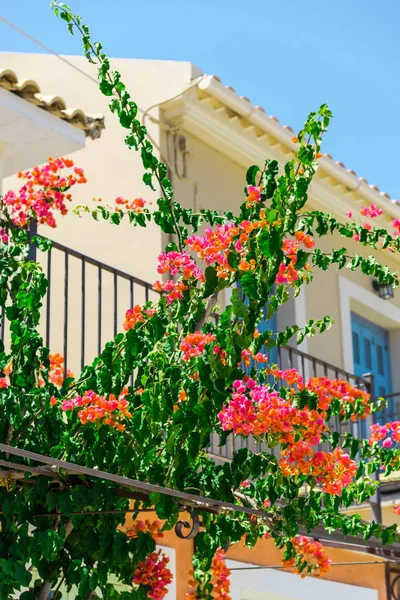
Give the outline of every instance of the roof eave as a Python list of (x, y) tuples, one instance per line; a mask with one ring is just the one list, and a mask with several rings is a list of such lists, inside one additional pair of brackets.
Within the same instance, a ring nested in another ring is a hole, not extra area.
[[(296, 152), (298, 147), (292, 140), (294, 134), (292, 129), (279, 123), (276, 117), (268, 116), (262, 108), (251, 104), (249, 100), (236, 94), (232, 89), (225, 86), (214, 76), (207, 75), (200, 80), (197, 87), (201, 92), (210, 96), (235, 113), (240, 120), (244, 120), (277, 141), (284, 147), (284, 154)], [(346, 168), (340, 163), (335, 162), (331, 156), (325, 155), (318, 161), (322, 178), (324, 173), (345, 187), (347, 191), (357, 194), (369, 204), (375, 204), (382, 208), (388, 216), (395, 218), (400, 217), (400, 204), (384, 192), (380, 192), (376, 186), (368, 184), (363, 178), (359, 178), (354, 172)], [(261, 153), (256, 147), (253, 152), (247, 154), (257, 159), (255, 162), (262, 164), (266, 156), (265, 150)], [(268, 146), (268, 140), (264, 140), (264, 149)]]

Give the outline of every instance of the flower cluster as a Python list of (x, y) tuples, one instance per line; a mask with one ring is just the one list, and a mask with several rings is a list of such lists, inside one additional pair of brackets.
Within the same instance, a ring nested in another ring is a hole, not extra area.
[(172, 582), (172, 574), (170, 570), (167, 566), (170, 559), (167, 557), (159, 550), (158, 552), (154, 552), (147, 556), (144, 562), (140, 560), (134, 572), (133, 580), (133, 584), (146, 586), (148, 588), (147, 597), (153, 600), (162, 600), (168, 592), (167, 586)]
[[(357, 471), (357, 465), (353, 459), (340, 448), (335, 448), (333, 452), (316, 451), (309, 460), (305, 460), (302, 456), (296, 457), (292, 451), (289, 460), (285, 458), (291, 451), (285, 450), (281, 451), (283, 457), (280, 461), (282, 472), (285, 476), (296, 476), (301, 473), (308, 476), (312, 476), (321, 487), (323, 491), (332, 495), (340, 495), (344, 487), (348, 486), (353, 480)], [(298, 446), (300, 447), (305, 444), (302, 441)]]
[[(294, 572), (300, 573), (303, 578), (308, 574), (319, 577), (329, 571), (331, 562), (325, 552), (321, 543), (317, 541), (312, 540), (306, 536), (299, 535), (291, 539), (291, 542), (296, 552), (297, 558), (292, 558), (281, 561), (284, 568), (291, 569), (295, 567)], [(305, 569), (299, 569), (298, 565), (307, 563), (308, 571)]]
[(187, 252), (171, 251), (167, 253), (163, 252), (158, 258), (159, 263), (157, 269), (158, 273), (163, 274), (170, 272), (173, 275), (182, 274), (183, 279), (188, 280), (192, 278), (202, 281), (204, 281), (204, 275)]
[(179, 410), (179, 406), (181, 402), (185, 402), (188, 398), (188, 397), (184, 389), (181, 389), (178, 395), (177, 402), (173, 407), (174, 412), (177, 412), (175, 411)]
[(168, 305), (174, 301), (183, 298), (182, 292), (188, 289), (188, 287), (183, 281), (179, 281), (175, 282), (174, 280), (168, 280), (164, 282), (157, 281), (153, 285), (153, 290), (160, 292), (166, 292), (165, 297)]
[(393, 512), (398, 515), (400, 515), (400, 506), (398, 505), (394, 505), (393, 508)]
[(247, 190), (247, 206), (250, 206), (261, 201), (262, 197), (261, 193), (262, 187), (252, 186), (253, 185), (248, 185)]
[(307, 408), (299, 409), (286, 400), (280, 397), (277, 391), (272, 391), (268, 385), (259, 385), (252, 378), (246, 377), (242, 380), (235, 380), (233, 384), (234, 390), (231, 401), (220, 412), (218, 417), (224, 430), (232, 430), (235, 434), (261, 436), (267, 434), (277, 436), (281, 443), (296, 446), (296, 433), (302, 433), (303, 439), (313, 445), (317, 445), (321, 440), (321, 435), (327, 428), (321, 415), (316, 411)]
[[(232, 431), (237, 435), (264, 436), (274, 444), (278, 442), (282, 445), (281, 469), (285, 476), (295, 476), (301, 473), (315, 478), (316, 482), (322, 486), (324, 491), (331, 494), (340, 494), (344, 486), (351, 482), (356, 473), (356, 463), (338, 447), (332, 452), (314, 452), (313, 447), (318, 445), (327, 429), (325, 421), (325, 413), (307, 408), (299, 409), (288, 400), (282, 398), (267, 385), (259, 385), (252, 379), (247, 377), (233, 382), (234, 391), (229, 404), (224, 406), (218, 416), (223, 430)], [(277, 372), (287, 375), (291, 381), (295, 380), (296, 370)]]
[(126, 532), (127, 536), (135, 538), (138, 537), (139, 532), (144, 533), (150, 533), (155, 540), (162, 539), (164, 535), (161, 530), (162, 528), (162, 522), (157, 519), (153, 521), (149, 521), (147, 518), (145, 521), (137, 519), (139, 520), (134, 521), (132, 528)]
[(180, 345), (180, 349), (183, 353), (183, 360), (188, 361), (192, 358), (200, 356), (204, 351), (206, 344), (213, 342), (217, 337), (213, 334), (209, 333), (205, 334), (200, 332), (195, 332), (184, 337)]
[(400, 441), (400, 421), (392, 421), (394, 422), (389, 422), (383, 425), (377, 424), (372, 425), (371, 428), (372, 434), (369, 440), (369, 444), (372, 445), (376, 442), (381, 442), (383, 439), (382, 446), (385, 448), (391, 448), (393, 445), (393, 443), (398, 444)]
[[(315, 243), (313, 238), (302, 231), (295, 232), (295, 240), (290, 239), (288, 238), (284, 240), (282, 249), (284, 253), (289, 260), (289, 262), (282, 262), (279, 267), (279, 271), (276, 280), (277, 284), (292, 283), (298, 280), (299, 276), (299, 272), (296, 268), (297, 252), (302, 244), (305, 248), (310, 249), (314, 247)], [(310, 265), (306, 264), (304, 269), (310, 270)]]
[(131, 210), (138, 213), (143, 212), (146, 203), (143, 198), (135, 198), (134, 200), (130, 201), (120, 196), (115, 199), (115, 202), (118, 206), (117, 210), (120, 210), (120, 206), (128, 210)]
[(220, 546), (216, 551), (212, 560), (211, 569), (211, 582), (213, 587), (212, 596), (215, 600), (231, 600), (230, 591), (230, 582), (229, 578), (230, 574), (230, 569), (226, 566), (224, 552)]
[[(50, 364), (49, 375), (49, 381), (60, 388), (63, 385), (64, 379), (64, 358), (59, 352), (53, 355), (49, 355)], [(66, 377), (68, 378), (73, 377), (73, 373), (67, 368)]]
[[(49, 355), (49, 366), (48, 381), (58, 387), (62, 387), (65, 378), (64, 375), (64, 357), (59, 353)], [(12, 370), (12, 364), (10, 363), (4, 370), (7, 377), (0, 379), (0, 387), (8, 387), (9, 383), (8, 377)], [(37, 387), (44, 387), (45, 383), (42, 373), (39, 373)], [(68, 368), (65, 374), (66, 378), (74, 377), (74, 375)], [(42, 363), (40, 367), (42, 371), (44, 371), (44, 367)]]
[(27, 180), (18, 193), (10, 191), (5, 194), (3, 200), (9, 211), (11, 219), (16, 226), (22, 227), (26, 225), (31, 218), (36, 220), (41, 224), (46, 224), (54, 228), (56, 223), (53, 211), (59, 211), (62, 216), (68, 213), (66, 202), (71, 200), (71, 195), (66, 192), (74, 185), (87, 182), (82, 169), (75, 167), (72, 172), (67, 175), (61, 175), (60, 171), (64, 169), (71, 169), (75, 166), (73, 160), (62, 158), (55, 159), (49, 158), (48, 163), (42, 167), (36, 167), (25, 173), (19, 173), (18, 177)]
[(189, 249), (197, 254), (199, 258), (209, 264), (216, 264), (218, 276), (222, 278), (226, 278), (235, 270), (228, 264), (228, 256), (229, 250), (232, 246), (235, 238), (239, 236), (239, 228), (230, 223), (217, 226), (214, 230), (210, 228), (206, 229), (204, 236), (192, 236), (187, 239), (186, 243)]
[(350, 420), (355, 420), (367, 416), (371, 411), (371, 399), (370, 394), (352, 385), (347, 381), (334, 379), (333, 381), (324, 376), (322, 377), (309, 378), (304, 386), (300, 382), (299, 389), (307, 388), (308, 391), (314, 393), (318, 396), (318, 408), (323, 411), (327, 410), (335, 398), (340, 400), (342, 407), (342, 414), (344, 414), (346, 404), (353, 406), (356, 404), (362, 404), (364, 410), (361, 415), (352, 415)]
[(295, 369), (293, 368), (285, 370), (280, 370), (276, 368), (274, 369), (268, 369), (268, 374), (273, 375), (277, 380), (281, 379), (286, 381), (290, 385), (299, 384), (303, 384), (304, 382), (302, 375)]
[(183, 281), (198, 281), (203, 282), (205, 279), (204, 275), (187, 252), (170, 251), (169, 253), (163, 252), (158, 258), (158, 264), (157, 271), (161, 274), (169, 273), (172, 275), (180, 274), (183, 279), (176, 282), (171, 279), (164, 282), (156, 281), (152, 288), (159, 292), (166, 292), (166, 299), (168, 304), (171, 304), (174, 300), (183, 299), (182, 292), (189, 288)]
[(8, 236), (6, 228), (2, 227), (1, 229), (0, 227), (0, 238), (2, 242), (2, 243), (7, 244), (9, 240), (9, 236)]
[(147, 317), (152, 317), (155, 313), (155, 309), (151, 309), (143, 310), (140, 305), (135, 305), (134, 308), (126, 310), (125, 319), (123, 326), (126, 331), (131, 329), (139, 322), (144, 322)]
[(328, 410), (333, 400), (336, 399), (340, 400), (342, 407), (342, 414), (345, 414), (345, 409), (346, 405), (354, 406), (357, 403), (362, 405), (365, 411), (360, 415), (352, 415), (350, 420), (355, 420), (367, 416), (371, 411), (371, 397), (367, 392), (352, 385), (347, 381), (336, 379), (331, 380), (325, 376), (309, 378), (305, 383), (301, 374), (296, 369), (280, 370), (276, 368), (267, 369), (267, 373), (274, 376), (278, 380), (285, 380), (290, 385), (298, 384), (298, 390), (306, 389), (310, 392), (316, 394), (318, 398), (318, 408), (322, 414)]
[[(190, 236), (186, 242), (190, 250), (196, 252), (199, 258), (209, 264), (214, 264), (219, 278), (227, 279), (231, 274), (235, 272), (235, 268), (230, 263), (228, 259), (231, 252), (235, 252), (238, 259), (238, 264), (237, 269), (240, 271), (256, 270), (256, 261), (253, 257), (249, 258), (249, 241), (251, 234), (270, 225), (266, 219), (265, 209), (261, 209), (259, 216), (260, 220), (243, 220), (237, 225), (229, 222), (215, 227), (215, 229), (210, 228), (206, 229), (204, 236)], [(248, 186), (249, 194), (247, 199), (248, 203), (253, 204), (259, 201), (261, 197), (260, 193), (260, 189), (253, 186)]]
[(97, 394), (92, 390), (87, 391), (83, 396), (76, 396), (72, 399), (64, 400), (62, 404), (62, 410), (66, 411), (79, 409), (78, 416), (82, 424), (93, 423), (99, 423), (108, 425), (115, 428), (119, 431), (123, 431), (125, 426), (119, 419), (128, 419), (132, 416), (128, 409), (130, 405), (126, 399), (128, 391), (125, 387), (117, 398), (111, 393), (108, 399)]
[(392, 226), (395, 231), (394, 235), (397, 237), (400, 235), (400, 219), (398, 218), (397, 218), (392, 221)]
[(251, 364), (251, 360), (255, 361), (257, 363), (264, 363), (268, 362), (268, 357), (266, 354), (259, 352), (254, 355), (251, 351), (249, 347), (241, 352), (242, 361), (245, 366), (249, 367)]
[(371, 206), (363, 206), (360, 211), (361, 216), (366, 216), (371, 218), (375, 218), (381, 215), (382, 215), (382, 209), (373, 204), (369, 205)]

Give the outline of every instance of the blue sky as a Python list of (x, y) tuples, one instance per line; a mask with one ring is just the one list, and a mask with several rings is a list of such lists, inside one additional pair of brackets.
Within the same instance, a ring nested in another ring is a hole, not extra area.
[[(71, 0), (73, 9), (82, 15), (91, 28), (94, 39), (100, 40), (109, 56), (192, 61), (205, 72), (217, 74), (223, 81), (279, 119), (297, 129), (307, 114), (324, 102), (328, 103), (335, 117), (323, 149), (400, 201), (400, 181), (398, 176), (400, 128), (400, 47), (397, 30), (400, 17), (400, 4), (398, 0), (334, 0), (254, 0), (250, 2), (229, 0)], [(78, 39), (69, 35), (63, 23), (53, 17), (47, 0), (15, 0), (0, 3), (0, 14), (59, 53), (79, 54), (81, 49)], [(0, 21), (0, 51), (39, 52), (39, 48)]]

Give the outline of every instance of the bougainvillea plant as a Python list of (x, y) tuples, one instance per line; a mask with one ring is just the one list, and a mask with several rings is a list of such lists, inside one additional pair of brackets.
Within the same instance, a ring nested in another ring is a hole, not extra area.
[[(365, 501), (376, 492), (375, 473), (386, 475), (399, 467), (399, 423), (375, 426), (368, 440), (329, 431), (328, 422), (363, 419), (380, 408), (367, 393), (343, 381), (314, 378), (306, 380), (294, 369), (285, 370), (269, 361), (269, 350), (324, 331), (332, 324), (329, 317), (280, 331), (258, 331), (267, 311), (269, 318), (292, 296), (302, 293), (302, 287), (311, 283), (315, 269), (348, 268), (397, 287), (399, 278), (373, 256), (366, 257), (362, 247), (400, 251), (399, 223), (393, 223), (394, 233), (348, 218), (343, 221), (307, 207), (307, 192), (319, 164), (321, 139), (332, 116), (326, 105), (310, 115), (295, 141), (299, 145), (296, 157), (281, 168), (273, 159), (248, 169), (243, 202), (236, 214), (184, 209), (174, 198), (166, 167), (156, 156), (118, 72), (112, 70), (100, 44), (91, 42), (88, 28), (66, 5), (53, 3), (54, 12), (81, 34), (87, 59), (98, 64), (100, 91), (110, 98), (110, 108), (127, 132), (126, 145), (141, 152), (146, 186), (160, 195), (154, 206), (139, 197), (131, 201), (118, 196), (113, 207), (77, 208), (117, 225), (124, 219), (141, 228), (151, 221), (173, 237), (159, 258), (158, 279), (153, 286), (160, 294), (158, 302), (127, 308), (123, 329), (81, 373), (63, 378), (63, 358), (49, 353), (38, 330), (41, 307), (48, 283), (39, 264), (29, 259), (30, 243), (45, 252), (52, 244), (42, 236), (29, 237), (32, 222), (56, 226), (56, 213), (66, 214), (71, 187), (85, 182), (85, 174), (68, 159), (49, 160), (49, 164), (21, 175), (25, 182), (19, 193), (6, 193), (0, 204), (0, 299), (11, 341), (0, 347), (0, 440), (8, 445), (135, 479), (262, 511), (266, 517), (233, 511), (199, 512), (200, 525), (193, 562), (193, 577), (188, 586), (189, 598), (229, 598), (229, 571), (224, 562), (224, 548), (240, 541), (251, 547), (267, 536), (283, 551), (283, 565), (302, 574), (323, 575), (330, 565), (321, 544), (312, 537), (314, 528), (323, 525), (327, 531), (378, 538), (384, 544), (398, 540), (397, 525), (386, 527), (340, 510)], [(173, 529), (179, 517), (179, 505), (171, 495), (153, 494), (132, 503), (112, 482), (57, 471), (40, 474), (33, 464), (23, 479), (11, 473), (0, 481), (0, 598), (8, 598), (22, 591), (21, 600), (46, 600), (51, 589), (57, 599), (63, 589), (77, 588), (76, 599), (164, 598), (171, 580), (167, 557), (155, 547), (161, 530)], [(218, 434), (224, 444), (229, 436), (250, 437), (263, 442), (267, 450), (255, 453), (245, 447), (233, 453), (232, 461), (217, 465), (207, 453), (211, 436)], [(318, 237), (335, 234), (334, 239), (357, 238), (361, 253), (351, 257), (344, 246), (325, 254), (318, 247)], [(218, 294), (227, 287), (232, 290), (230, 301), (220, 310)], [(140, 510), (154, 508), (155, 516), (146, 522), (135, 520)], [(133, 510), (134, 529), (124, 529), (126, 509)], [(362, 215), (373, 219), (380, 210), (373, 206), (364, 208)], [(129, 587), (122, 590), (113, 581)]]

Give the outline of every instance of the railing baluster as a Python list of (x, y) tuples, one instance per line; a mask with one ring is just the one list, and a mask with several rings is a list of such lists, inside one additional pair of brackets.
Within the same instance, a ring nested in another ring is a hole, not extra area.
[(118, 274), (114, 273), (114, 338), (117, 334), (118, 328), (118, 317), (117, 313), (118, 309), (118, 284), (117, 275)]
[(65, 267), (64, 290), (64, 377), (66, 377), (67, 370), (68, 348), (68, 290), (69, 268), (69, 256), (68, 251), (65, 254)]
[(81, 369), (83, 369), (85, 365), (85, 337), (86, 321), (85, 316), (86, 316), (85, 312), (86, 306), (85, 294), (86, 290), (86, 263), (84, 258), (81, 266), (81, 280), (82, 298), (81, 303), (82, 301), (81, 310), (82, 310), (81, 315)]
[(149, 299), (149, 289), (146, 285), (145, 292), (145, 302), (147, 303)]
[(47, 263), (47, 273), (48, 285), (46, 303), (46, 345), (49, 349), (50, 345), (50, 324), (51, 302), (51, 271), (52, 253), (52, 249), (48, 250)]
[(98, 268), (98, 354), (101, 354), (102, 342), (101, 330), (102, 322), (102, 268), (100, 265)]
[(133, 308), (134, 302), (134, 283), (132, 279), (130, 279), (130, 307), (128, 308)]

